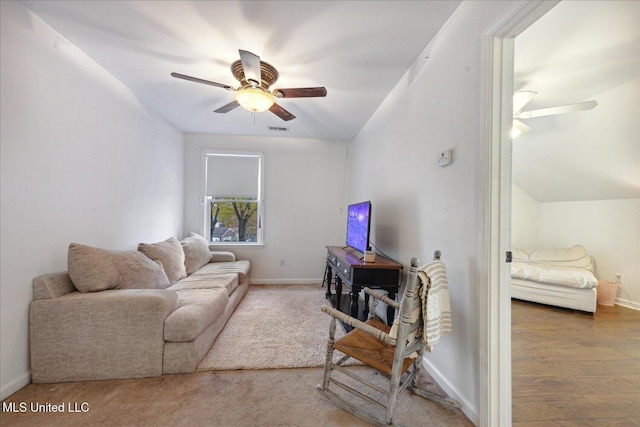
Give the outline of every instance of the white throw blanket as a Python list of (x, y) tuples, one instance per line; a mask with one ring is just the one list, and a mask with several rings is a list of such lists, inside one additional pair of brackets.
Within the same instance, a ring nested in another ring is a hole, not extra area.
[(445, 265), (439, 260), (435, 260), (421, 268), (418, 274), (423, 284), (420, 291), (421, 295), (424, 320), (423, 342), (425, 346), (425, 350), (431, 352), (442, 336), (451, 333), (452, 329), (450, 299)]
[[(418, 275), (421, 281), (419, 292), (422, 302), (422, 307), (414, 310), (411, 315), (411, 322), (417, 321), (422, 311), (423, 317), (423, 327), (407, 339), (410, 341), (421, 334), (426, 351), (431, 352), (442, 336), (451, 333), (452, 327), (451, 318), (450, 299), (448, 289), (448, 283), (445, 265), (439, 260), (435, 260), (420, 268)], [(397, 338), (398, 326), (399, 319), (396, 318), (389, 334), (392, 338)], [(415, 353), (409, 357), (417, 357)]]

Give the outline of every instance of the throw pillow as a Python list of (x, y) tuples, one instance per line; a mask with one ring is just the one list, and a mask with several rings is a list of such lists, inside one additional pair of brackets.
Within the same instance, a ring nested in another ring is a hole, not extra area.
[(185, 262), (184, 260), (187, 275), (189, 275), (208, 263), (211, 259), (211, 254), (207, 240), (195, 233), (190, 233), (190, 237), (184, 238), (181, 242), (185, 256)]
[(68, 256), (68, 273), (75, 287), (81, 292), (92, 292), (110, 289), (163, 289), (170, 286), (169, 280), (161, 264), (150, 259), (138, 251), (116, 251), (97, 248), (75, 243), (69, 245)]
[(172, 285), (179, 280), (187, 276), (185, 265), (185, 255), (181, 244), (174, 236), (164, 241), (151, 244), (141, 242), (138, 246), (138, 250), (152, 260), (157, 261), (161, 263), (168, 278)]

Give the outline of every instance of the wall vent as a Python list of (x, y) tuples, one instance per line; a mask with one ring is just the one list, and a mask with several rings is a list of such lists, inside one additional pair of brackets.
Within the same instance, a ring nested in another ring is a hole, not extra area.
[(269, 129), (270, 131), (279, 132), (288, 132), (289, 130), (290, 129), (286, 127), (282, 127), (270, 126)]

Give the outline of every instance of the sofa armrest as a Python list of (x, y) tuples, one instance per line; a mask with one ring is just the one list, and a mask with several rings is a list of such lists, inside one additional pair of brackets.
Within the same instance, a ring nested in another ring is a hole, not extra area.
[(38, 276), (33, 279), (32, 288), (33, 286), (33, 300), (46, 299), (50, 299), (59, 297), (77, 290), (73, 284), (67, 272), (60, 272), (58, 273), (54, 273)]
[(232, 262), (236, 261), (236, 257), (234, 253), (232, 252), (222, 251), (218, 251), (210, 250), (211, 254), (212, 254), (210, 262)]
[(33, 300), (30, 309), (30, 342), (32, 382), (41, 383), (160, 376), (162, 371), (164, 340), (164, 319), (178, 307), (178, 297), (175, 291), (154, 289), (120, 289), (88, 293), (73, 292), (56, 298)]

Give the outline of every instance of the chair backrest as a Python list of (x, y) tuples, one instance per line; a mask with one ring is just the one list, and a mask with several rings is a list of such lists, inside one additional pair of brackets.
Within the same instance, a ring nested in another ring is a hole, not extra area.
[(423, 316), (422, 311), (422, 302), (420, 294), (422, 285), (421, 280), (418, 275), (419, 267), (419, 260), (416, 258), (412, 258), (407, 280), (400, 305), (398, 316), (398, 326), (397, 341), (394, 359), (395, 366), (395, 359), (400, 361), (417, 351), (421, 351), (423, 346), (422, 337)]

